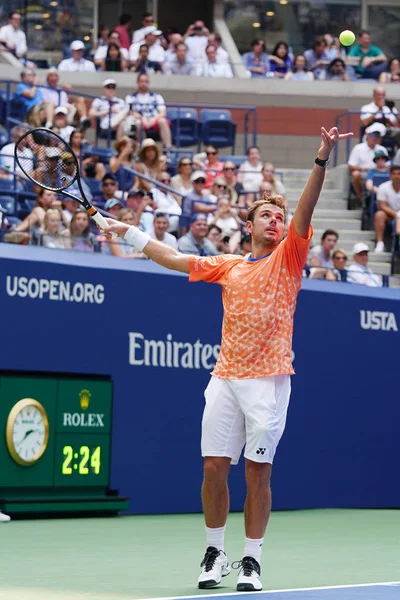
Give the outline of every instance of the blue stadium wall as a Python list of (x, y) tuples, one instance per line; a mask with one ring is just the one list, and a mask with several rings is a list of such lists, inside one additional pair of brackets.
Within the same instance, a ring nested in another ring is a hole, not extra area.
[[(28, 255), (25, 248), (1, 245), (0, 317), (1, 321), (0, 370), (110, 375), (114, 383), (114, 403), (111, 485), (130, 498), (131, 513), (172, 513), (201, 511), (200, 494), (202, 463), (199, 449), (203, 394), (219, 345), (222, 313), (219, 286), (187, 283), (187, 278), (139, 261), (124, 261), (98, 255), (89, 256), (31, 248)], [(299, 298), (295, 321), (293, 390), (286, 431), (277, 453), (273, 474), (274, 509), (298, 509), (322, 507), (400, 507), (400, 480), (397, 473), (400, 460), (400, 406), (397, 382), (400, 313), (399, 292), (388, 289), (375, 290), (343, 284), (305, 281)], [(244, 501), (243, 462), (231, 471), (232, 510), (241, 510)]]

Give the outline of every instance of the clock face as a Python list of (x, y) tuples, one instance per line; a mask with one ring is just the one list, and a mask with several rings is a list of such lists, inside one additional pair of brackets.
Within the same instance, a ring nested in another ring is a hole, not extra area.
[(26, 466), (32, 465), (40, 459), (46, 449), (49, 435), (48, 419), (45, 410), (41, 404), (35, 400), (27, 398), (18, 402), (11, 411), (8, 418), (6, 431), (7, 447), (13, 459), (19, 464)]

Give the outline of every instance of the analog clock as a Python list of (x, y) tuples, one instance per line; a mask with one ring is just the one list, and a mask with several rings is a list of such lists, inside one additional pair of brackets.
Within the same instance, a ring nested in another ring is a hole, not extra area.
[(6, 439), (7, 447), (12, 458), (19, 464), (25, 466), (30, 466), (36, 463), (41, 457), (45, 451), (48, 443), (49, 433), (49, 426), (46, 412), (42, 405), (36, 400), (29, 398), (25, 398), (16, 403), (9, 414), (6, 427)]

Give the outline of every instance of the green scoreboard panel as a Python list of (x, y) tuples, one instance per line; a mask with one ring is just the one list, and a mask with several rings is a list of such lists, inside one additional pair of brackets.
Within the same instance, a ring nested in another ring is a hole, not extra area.
[(0, 439), (0, 510), (11, 513), (60, 512), (116, 512), (127, 508), (127, 500), (109, 489), (110, 477), (110, 458), (112, 427), (112, 381), (89, 379), (16, 376), (0, 375), (0, 421), (3, 425), (3, 434)]

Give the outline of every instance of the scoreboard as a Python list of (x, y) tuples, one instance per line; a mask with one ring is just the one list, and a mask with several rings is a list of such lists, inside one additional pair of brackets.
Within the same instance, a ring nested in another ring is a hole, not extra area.
[(0, 438), (0, 509), (9, 514), (46, 512), (50, 513), (85, 512), (103, 512), (115, 513), (128, 507), (127, 499), (119, 497), (117, 493), (109, 489), (110, 479), (110, 461), (112, 430), (112, 382), (106, 379), (44, 376), (13, 375), (0, 375), (0, 422), (3, 426), (3, 434)]

